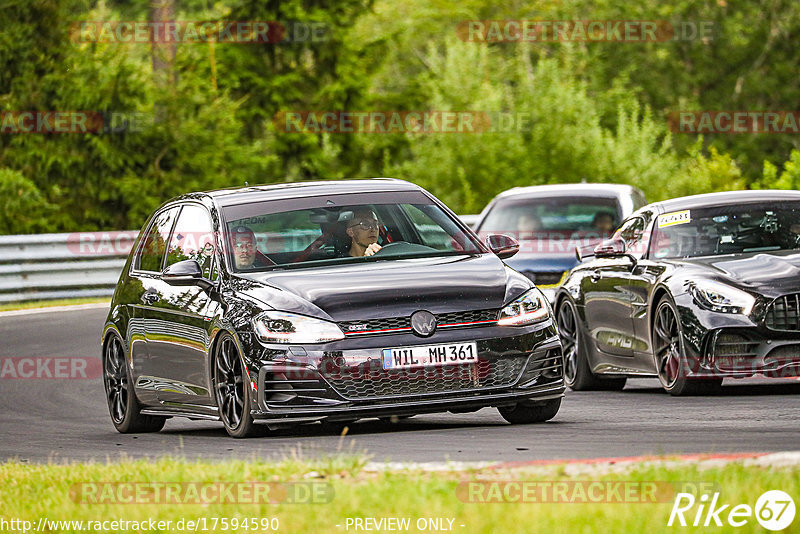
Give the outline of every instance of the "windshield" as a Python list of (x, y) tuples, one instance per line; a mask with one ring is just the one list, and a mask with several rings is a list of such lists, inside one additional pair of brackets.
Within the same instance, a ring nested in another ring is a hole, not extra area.
[(481, 233), (502, 233), (514, 236), (521, 240), (551, 234), (573, 233), (577, 232), (596, 233), (598, 237), (611, 235), (620, 222), (618, 201), (613, 198), (569, 196), (565, 197), (535, 198), (501, 201), (497, 203), (487, 216), (480, 228)]
[(297, 209), (286, 209), (286, 203), (275, 201), (233, 206), (224, 209), (230, 264), (236, 272), (246, 272), (391, 259), (483, 253), (487, 251), (469, 235), (465, 233), (449, 215), (422, 194), (407, 202), (390, 203), (385, 201), (337, 206), (326, 197), (319, 199), (308, 199), (292, 202)]
[(680, 258), (791, 249), (800, 248), (800, 202), (773, 202), (768, 204), (744, 204), (673, 212), (660, 215), (656, 224), (651, 254), (655, 258)]

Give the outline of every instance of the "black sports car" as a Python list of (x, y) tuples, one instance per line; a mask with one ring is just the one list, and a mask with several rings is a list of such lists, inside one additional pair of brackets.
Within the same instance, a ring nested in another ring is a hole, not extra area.
[(627, 376), (657, 376), (665, 390), (674, 395), (709, 393), (719, 388), (724, 377), (747, 377), (758, 373), (768, 377), (800, 376), (800, 191), (738, 191), (680, 198), (648, 205), (627, 218), (611, 238), (581, 257), (594, 257), (573, 269), (556, 296), (555, 305), (565, 358), (565, 380), (572, 389), (623, 389)]
[(451, 211), (423, 189), (401, 180), (380, 179), (251, 187), (185, 195), (163, 205), (148, 219), (127, 261), (113, 297), (102, 339), (105, 385), (111, 418), (119, 432), (158, 431), (169, 416), (221, 420), (232, 437), (244, 437), (260, 428), (318, 421), (339, 423), (365, 417), (400, 417), (436, 411), (467, 412), (494, 405), (510, 423), (542, 422), (556, 416), (564, 390), (560, 341), (549, 303), (531, 281), (501, 263), (519, 248), (513, 238), (493, 234), (484, 245)]

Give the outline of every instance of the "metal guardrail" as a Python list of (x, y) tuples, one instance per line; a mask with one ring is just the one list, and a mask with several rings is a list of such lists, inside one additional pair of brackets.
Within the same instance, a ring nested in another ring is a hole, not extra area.
[[(138, 231), (119, 231), (115, 232), (83, 232), (56, 234), (12, 235), (0, 236), (0, 303), (51, 299), (108, 296), (112, 295), (120, 274)], [(469, 225), (475, 222), (477, 215), (461, 216)]]
[(63, 298), (106, 296), (112, 295), (127, 256), (138, 231), (123, 232), (87, 232), (64, 234), (49, 234), (0, 236), (0, 302), (12, 302), (28, 300), (45, 300)]

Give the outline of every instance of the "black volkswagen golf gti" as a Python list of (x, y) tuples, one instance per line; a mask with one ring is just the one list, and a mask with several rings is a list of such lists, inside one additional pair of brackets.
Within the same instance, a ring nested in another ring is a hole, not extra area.
[(565, 359), (565, 380), (572, 389), (622, 389), (628, 376), (658, 376), (664, 389), (674, 395), (713, 393), (725, 378), (742, 378), (758, 374), (768, 377), (800, 377), (800, 191), (734, 191), (673, 199), (643, 207), (625, 220), (611, 239), (593, 249), (592, 259), (574, 268), (556, 295), (556, 306)]
[(231, 437), (245, 437), (263, 429), (316, 421), (340, 423), (367, 417), (400, 417), (429, 412), (467, 412), (494, 405), (509, 423), (541, 423), (557, 415), (564, 389), (560, 343), (549, 303), (530, 281), (501, 262), (518, 250), (515, 240), (501, 235), (488, 236), (486, 245), (445, 206), (422, 188), (401, 180), (375, 179), (261, 186), (184, 195), (165, 204), (148, 219), (128, 258), (114, 295), (102, 338), (105, 388), (112, 422), (120, 432), (159, 431), (168, 417), (221, 420)]

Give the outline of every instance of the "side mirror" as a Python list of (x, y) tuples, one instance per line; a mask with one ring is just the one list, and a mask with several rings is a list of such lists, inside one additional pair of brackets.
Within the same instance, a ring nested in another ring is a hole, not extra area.
[(175, 263), (167, 267), (162, 273), (162, 279), (168, 284), (174, 286), (189, 286), (196, 285), (204, 289), (212, 288), (214, 283), (207, 279), (203, 278), (200, 264), (195, 260), (190, 259)]
[(580, 263), (588, 259), (595, 256), (594, 251), (596, 247), (592, 245), (588, 246), (576, 246), (575, 252), (577, 261)]
[(513, 237), (503, 234), (489, 234), (486, 239), (487, 244), (492, 252), (501, 259), (506, 259), (515, 255), (519, 250), (519, 243)]
[(626, 256), (626, 246), (624, 240), (617, 238), (613, 238), (604, 241), (595, 247), (593, 251), (596, 258), (614, 258)]

